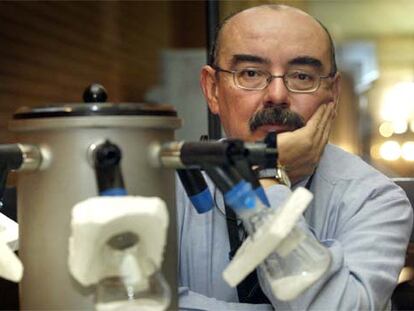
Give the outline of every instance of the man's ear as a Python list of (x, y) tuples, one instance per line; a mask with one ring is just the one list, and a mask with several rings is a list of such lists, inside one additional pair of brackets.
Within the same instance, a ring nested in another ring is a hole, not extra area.
[(218, 92), (216, 76), (215, 70), (209, 65), (205, 65), (202, 69), (200, 75), (200, 83), (205, 99), (206, 99), (211, 112), (214, 114), (219, 114), (218, 96), (217, 94)]
[(341, 85), (341, 75), (338, 71), (333, 78), (332, 87), (333, 97), (335, 104), (338, 104), (339, 100)]

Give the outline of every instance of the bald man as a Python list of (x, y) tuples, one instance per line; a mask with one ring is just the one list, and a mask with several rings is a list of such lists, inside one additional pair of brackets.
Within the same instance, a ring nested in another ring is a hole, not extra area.
[[(387, 178), (358, 158), (328, 143), (331, 125), (335, 115), (340, 89), (340, 76), (336, 68), (334, 48), (329, 32), (316, 20), (301, 10), (281, 5), (264, 5), (242, 11), (225, 20), (218, 33), (210, 64), (202, 67), (201, 86), (211, 112), (219, 115), (227, 136), (248, 141), (262, 140), (268, 132), (277, 132), (280, 164), (286, 169), (292, 183), (292, 190), (305, 185), (314, 195), (314, 199), (301, 220), (301, 224), (310, 236), (321, 243), (330, 253), (332, 262), (327, 273), (309, 289), (292, 301), (280, 301), (272, 293), (265, 276), (258, 270), (259, 281), (266, 298), (252, 303), (240, 296), (240, 292), (228, 286), (220, 275), (228, 263), (230, 247), (223, 198), (210, 182), (210, 191), (215, 194), (216, 206), (212, 212), (198, 215), (185, 196), (180, 186), (177, 191), (178, 205), (180, 279), (180, 308), (184, 310), (310, 310), (354, 310), (361, 309), (378, 310), (390, 307), (390, 297), (397, 283), (399, 273), (403, 265), (412, 225), (412, 209), (403, 191)], [(273, 208), (278, 208), (292, 191), (278, 176), (266, 176), (261, 181)]]

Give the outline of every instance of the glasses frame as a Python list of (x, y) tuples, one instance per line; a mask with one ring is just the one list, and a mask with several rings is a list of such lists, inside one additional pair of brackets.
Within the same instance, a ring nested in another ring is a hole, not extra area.
[[(250, 69), (250, 68), (245, 68), (238, 70), (227, 70), (222, 68), (218, 66), (212, 66), (213, 69), (219, 72), (223, 72), (228, 73), (233, 75), (233, 81), (236, 86), (241, 89), (252, 91), (259, 91), (264, 89), (269, 86), (272, 81), (277, 78), (281, 78), (285, 86), (289, 92), (294, 93), (312, 93), (318, 90), (321, 84), (321, 80), (324, 79), (333, 78), (337, 74), (333, 72), (325, 76), (317, 76), (318, 78), (316, 85), (312, 89), (306, 90), (299, 90), (291, 89), (288, 85), (286, 78), (286, 74), (280, 75), (274, 75), (269, 72), (265, 70), (259, 70), (268, 74), (268, 78), (266, 80), (267, 83), (261, 88), (252, 88), (241, 86), (238, 82), (236, 76), (237, 73), (243, 70)], [(250, 70), (257, 70), (252, 68)]]

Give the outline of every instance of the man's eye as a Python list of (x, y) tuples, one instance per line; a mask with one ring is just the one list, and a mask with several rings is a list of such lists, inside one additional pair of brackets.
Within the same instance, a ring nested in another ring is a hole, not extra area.
[(262, 76), (262, 74), (261, 72), (256, 70), (251, 70), (247, 69), (245, 70), (241, 70), (240, 72), (240, 76), (244, 78), (258, 78)]
[(314, 80), (314, 75), (303, 72), (294, 72), (290, 74), (289, 73), (290, 78), (291, 78), (302, 81), (309, 81)]

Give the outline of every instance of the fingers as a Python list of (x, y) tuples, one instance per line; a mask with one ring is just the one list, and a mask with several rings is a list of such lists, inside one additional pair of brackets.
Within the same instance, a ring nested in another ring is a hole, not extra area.
[(334, 103), (330, 104), (327, 105), (329, 105), (330, 113), (329, 117), (326, 123), (326, 125), (323, 137), (324, 144), (326, 144), (329, 138), (331, 131), (334, 119), (335, 119), (337, 113), (336, 108), (336, 104)]
[(321, 105), (320, 105), (316, 111), (307, 122), (306, 126), (312, 129), (316, 130), (321, 123), (323, 119), (326, 112), (327, 105), (323, 104)]
[(328, 113), (327, 118), (325, 124), (324, 137), (325, 143), (326, 143), (330, 135), (331, 130), (332, 128), (333, 122), (336, 116), (336, 103), (331, 102), (333, 103), (328, 103), (328, 105), (327, 109)]
[(336, 112), (336, 104), (332, 102), (320, 105), (304, 127), (296, 131), (279, 134), (278, 135), (279, 162), (288, 168), (287, 172), (293, 183), (303, 177), (313, 173), (315, 167), (319, 161), (324, 148), (328, 141), (330, 134), (332, 125)]
[(326, 104), (326, 109), (322, 117), (321, 124), (324, 129), (331, 123), (335, 110), (335, 105), (333, 102), (329, 102), (331, 103)]
[(328, 105), (322, 103), (308, 121), (306, 125), (303, 129), (304, 133), (307, 138), (314, 146), (318, 151), (320, 143), (323, 138), (323, 134), (325, 130), (326, 124), (327, 118), (328, 120), (329, 112)]
[(315, 155), (318, 161), (323, 151), (325, 146), (328, 142), (332, 126), (333, 121), (335, 114), (335, 108), (334, 103), (330, 103), (325, 106), (327, 106), (319, 127), (318, 131), (315, 135), (315, 139), (314, 141), (316, 154)]
[(322, 148), (323, 148), (326, 143), (329, 136), (332, 124), (332, 122), (335, 116), (335, 112), (336, 108), (334, 103), (332, 102), (323, 105), (325, 108), (319, 120), (319, 125), (318, 123), (317, 129), (314, 134), (314, 143), (318, 145)]
[(305, 163), (301, 163), (301, 167), (297, 169), (303, 172), (311, 173), (319, 161), (325, 147), (328, 141), (330, 134), (332, 123), (335, 113), (335, 106), (333, 102), (331, 103), (321, 105), (318, 109), (314, 114), (315, 118), (311, 117), (312, 121), (310, 126), (307, 130), (306, 136), (311, 144), (307, 154), (307, 160)]

